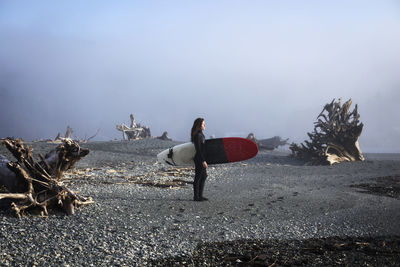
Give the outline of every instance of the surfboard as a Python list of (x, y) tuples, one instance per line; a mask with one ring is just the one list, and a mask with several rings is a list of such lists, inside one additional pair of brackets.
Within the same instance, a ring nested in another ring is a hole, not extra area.
[[(207, 164), (220, 164), (241, 161), (249, 159), (257, 155), (258, 151), (257, 145), (251, 140), (245, 138), (235, 137), (228, 137), (224, 138), (208, 139), (205, 142), (205, 148), (206, 152), (205, 156)], [(160, 152), (157, 156), (158, 161), (165, 164), (175, 166), (194, 166), (194, 158), (196, 151), (193, 143), (189, 142), (189, 143), (180, 144)]]

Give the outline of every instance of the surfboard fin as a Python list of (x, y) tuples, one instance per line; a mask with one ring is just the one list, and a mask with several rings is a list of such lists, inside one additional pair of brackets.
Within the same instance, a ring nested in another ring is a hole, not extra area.
[(170, 148), (169, 151), (168, 155), (166, 156), (171, 159), (173, 164), (172, 164), (168, 161), (166, 161), (167, 163), (171, 165), (176, 166), (176, 164), (173, 159), (173, 148)]
[(165, 161), (168, 165), (175, 166), (175, 165), (166, 160)]

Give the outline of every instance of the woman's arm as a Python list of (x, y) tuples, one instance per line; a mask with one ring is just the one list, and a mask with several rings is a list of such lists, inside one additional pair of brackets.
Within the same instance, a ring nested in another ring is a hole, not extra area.
[(203, 164), (204, 167), (208, 166), (207, 165), (205, 158), (205, 140), (204, 135), (200, 134), (202, 133), (197, 133), (194, 139), (195, 143), (194, 141), (196, 151), (200, 160)]

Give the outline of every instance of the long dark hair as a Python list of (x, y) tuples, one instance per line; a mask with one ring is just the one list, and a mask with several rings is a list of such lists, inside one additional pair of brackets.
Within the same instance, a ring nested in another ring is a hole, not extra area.
[(194, 121), (191, 131), (191, 142), (195, 141), (194, 140), (194, 136), (198, 133), (197, 132), (201, 131), (201, 126), (204, 120), (204, 118), (198, 118)]

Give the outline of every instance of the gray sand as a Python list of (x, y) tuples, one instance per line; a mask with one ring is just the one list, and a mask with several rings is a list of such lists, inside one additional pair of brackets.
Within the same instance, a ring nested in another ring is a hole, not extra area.
[[(244, 162), (210, 166), (204, 195), (211, 200), (204, 202), (193, 202), (192, 184), (180, 187), (166, 188), (147, 186), (130, 183), (135, 176), (148, 174), (145, 179), (159, 181), (173, 180), (177, 177), (166, 177), (156, 174), (168, 168), (156, 162), (156, 153), (178, 143), (153, 139), (128, 142), (101, 142), (81, 144), (91, 150), (90, 154), (79, 162), (66, 177), (73, 179), (68, 186), (82, 195), (92, 197), (96, 204), (79, 208), (74, 216), (67, 216), (60, 212), (51, 210), (48, 219), (30, 215), (21, 219), (15, 218), (10, 210), (0, 210), (0, 266), (29, 265), (39, 265), (100, 266), (145, 264), (150, 259), (190, 255), (198, 244), (205, 242), (227, 241), (243, 239), (302, 239), (338, 236), (342, 237), (389, 236), (400, 235), (400, 199), (368, 194), (350, 185), (372, 182), (378, 177), (391, 176), (400, 176), (400, 154), (366, 154), (365, 162), (345, 163), (332, 166), (304, 166), (284, 152), (262, 151), (253, 159)], [(35, 153), (48, 151), (56, 145), (44, 143), (32, 143)], [(189, 171), (186, 176), (178, 178), (192, 182), (193, 172)], [(2, 145), (0, 153), (9, 156)]]

